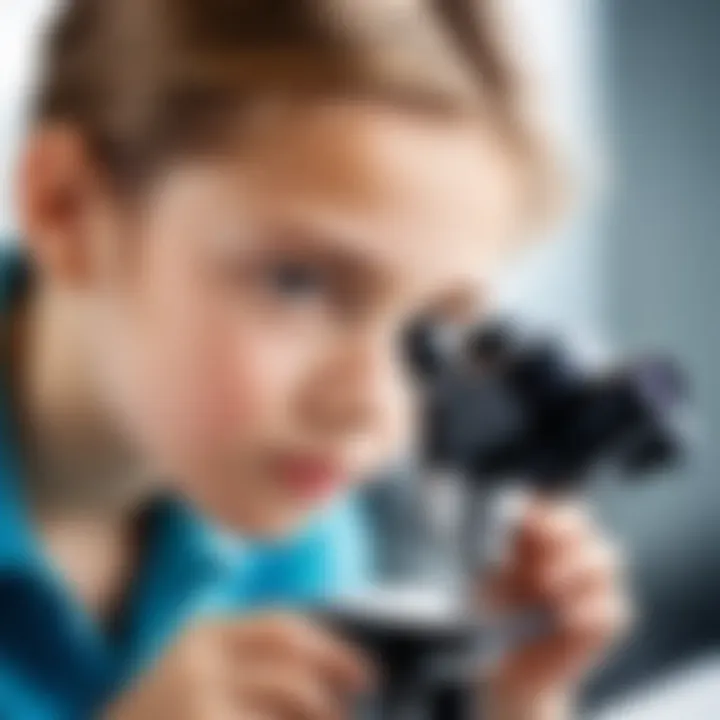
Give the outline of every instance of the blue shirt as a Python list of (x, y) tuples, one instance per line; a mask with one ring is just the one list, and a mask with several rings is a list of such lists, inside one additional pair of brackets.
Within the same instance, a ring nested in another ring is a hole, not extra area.
[[(111, 637), (87, 613), (43, 553), (27, 515), (23, 494), (22, 471), (9, 397), (4, 354), (0, 368), (0, 718), (12, 720), (52, 720), (89, 718), (155, 657), (188, 622), (204, 614), (235, 612), (242, 614), (273, 604), (299, 606), (327, 599), (334, 594), (352, 591), (366, 575), (363, 529), (356, 503), (342, 502), (293, 539), (261, 546), (221, 534), (177, 499), (165, 498), (148, 511), (148, 533), (142, 560), (117, 632)], [(18, 257), (0, 249), (0, 316), (6, 328), (10, 306), (23, 291), (25, 267)]]

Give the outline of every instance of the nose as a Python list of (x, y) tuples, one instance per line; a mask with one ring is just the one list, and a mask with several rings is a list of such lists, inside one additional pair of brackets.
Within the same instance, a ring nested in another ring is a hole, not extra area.
[(409, 390), (409, 379), (398, 343), (390, 329), (375, 329), (356, 333), (337, 342), (317, 366), (306, 396), (306, 419), (310, 419), (317, 430), (338, 436), (392, 434), (403, 425), (408, 410)]

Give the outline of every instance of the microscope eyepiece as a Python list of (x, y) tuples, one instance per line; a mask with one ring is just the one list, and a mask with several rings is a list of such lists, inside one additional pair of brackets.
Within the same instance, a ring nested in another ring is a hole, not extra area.
[(424, 443), (430, 464), (454, 468), (474, 478), (490, 481), (506, 476), (524, 477), (543, 486), (581, 476), (599, 462), (612, 462), (629, 474), (654, 469), (677, 459), (685, 440), (676, 416), (688, 395), (687, 383), (677, 366), (666, 358), (648, 358), (599, 374), (584, 369), (557, 342), (522, 342), (515, 328), (497, 323), (472, 329), (461, 347), (462, 363), (441, 344), (433, 326), (414, 328), (412, 356), (416, 370), (428, 386)]

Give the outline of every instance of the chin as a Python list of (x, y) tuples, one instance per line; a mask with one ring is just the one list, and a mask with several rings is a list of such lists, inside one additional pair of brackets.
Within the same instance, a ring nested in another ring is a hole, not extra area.
[(220, 509), (215, 509), (207, 514), (224, 530), (247, 538), (264, 542), (270, 542), (285, 539), (300, 531), (313, 515), (309, 512), (293, 509), (281, 513), (276, 510), (271, 512), (261, 509), (250, 511), (246, 509), (228, 512), (228, 507)]

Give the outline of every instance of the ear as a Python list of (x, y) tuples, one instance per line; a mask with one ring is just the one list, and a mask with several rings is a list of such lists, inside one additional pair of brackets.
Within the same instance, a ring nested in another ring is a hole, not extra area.
[(67, 126), (46, 126), (36, 129), (30, 136), (19, 167), (18, 188), (21, 226), (25, 235), (24, 239), (31, 251), (41, 272), (56, 282), (75, 285), (86, 281), (91, 270), (92, 247), (90, 230), (93, 211), (100, 197), (100, 181), (86, 144), (78, 132)]

